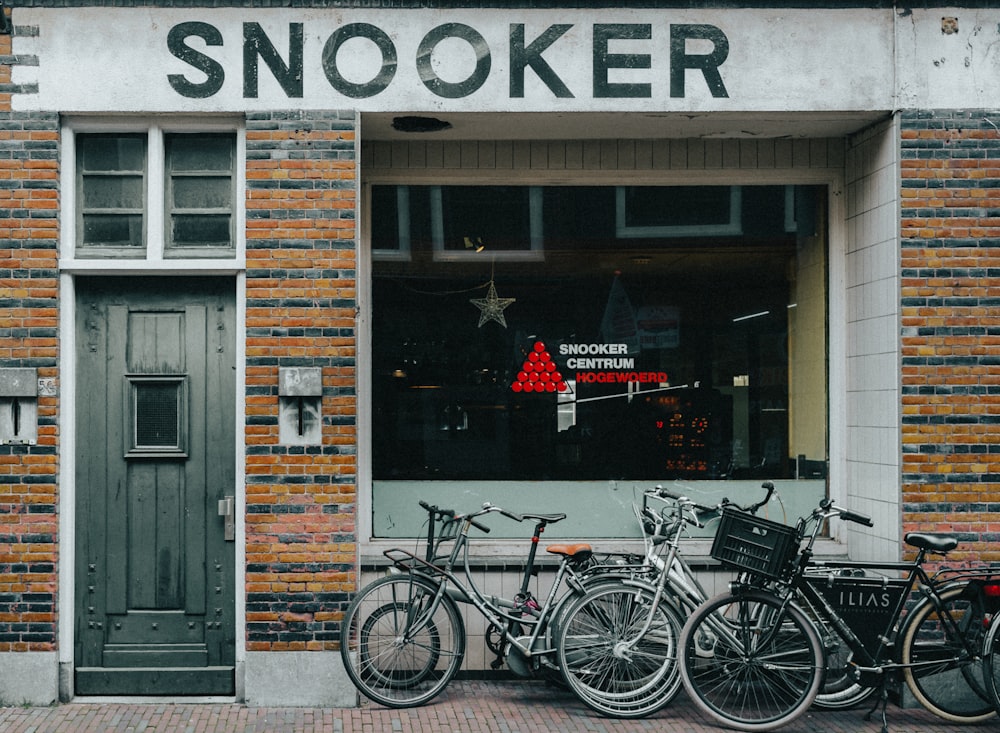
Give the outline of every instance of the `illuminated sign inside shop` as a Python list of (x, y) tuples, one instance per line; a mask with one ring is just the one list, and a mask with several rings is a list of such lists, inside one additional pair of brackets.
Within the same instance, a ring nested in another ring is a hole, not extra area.
[[(565, 358), (566, 368), (574, 372), (574, 381), (578, 384), (626, 384), (630, 383), (665, 384), (669, 381), (667, 373), (656, 371), (636, 371), (634, 357), (628, 357), (628, 344), (567, 344), (559, 344), (558, 354)], [(536, 341), (528, 353), (511, 387), (514, 392), (563, 393), (569, 391), (569, 386), (553, 357), (546, 349), (544, 342)]]

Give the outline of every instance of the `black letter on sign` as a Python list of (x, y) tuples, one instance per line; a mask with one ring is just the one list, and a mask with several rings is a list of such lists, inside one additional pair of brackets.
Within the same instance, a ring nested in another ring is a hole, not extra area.
[[(422, 40), (418, 48), (416, 64), (421, 81), (430, 91), (441, 97), (454, 99), (470, 95), (480, 88), (485, 83), (491, 68), (491, 60), (490, 51), (486, 41), (475, 29), (461, 23), (447, 23), (431, 30)], [(447, 37), (457, 37), (466, 41), (474, 49), (476, 56), (476, 68), (469, 78), (461, 82), (453, 83), (446, 82), (438, 78), (432, 67), (431, 58), (434, 48)]]
[(202, 72), (207, 76), (207, 80), (197, 85), (180, 74), (168, 74), (168, 81), (175, 91), (183, 96), (191, 98), (205, 98), (216, 94), (222, 87), (225, 76), (224, 70), (221, 64), (187, 45), (185, 41), (188, 36), (196, 36), (202, 38), (208, 46), (223, 46), (223, 38), (218, 29), (206, 23), (198, 22), (183, 22), (170, 29), (167, 40), (168, 49), (174, 56)]
[(594, 24), (593, 60), (593, 93), (595, 98), (638, 98), (651, 96), (651, 83), (612, 83), (608, 81), (608, 68), (651, 68), (651, 57), (647, 54), (608, 54), (608, 41), (612, 39), (632, 39), (649, 40), (652, 36), (651, 24)]
[[(325, 75), (334, 89), (345, 96), (353, 98), (364, 98), (371, 97), (383, 91), (393, 79), (397, 69), (397, 51), (389, 36), (381, 29), (373, 25), (365, 23), (352, 23), (339, 28), (327, 41), (324, 47), (322, 61)], [(341, 46), (347, 41), (356, 37), (367, 38), (377, 45), (382, 57), (382, 63), (378, 74), (368, 83), (358, 83), (350, 82), (341, 75), (337, 67), (337, 55)]]
[(570, 98), (574, 96), (541, 55), (553, 43), (571, 28), (572, 24), (559, 24), (551, 26), (527, 47), (524, 44), (524, 24), (510, 24), (510, 98), (524, 98), (524, 68), (529, 65), (557, 98)]
[(263, 59), (288, 97), (299, 98), (303, 97), (303, 25), (299, 23), (289, 23), (289, 62), (286, 66), (258, 23), (243, 23), (244, 37), (243, 53), (244, 71), (243, 94), (245, 98), (256, 98), (258, 94), (258, 72), (257, 57)]
[[(670, 97), (675, 98), (685, 98), (685, 69), (701, 69), (709, 89), (713, 97), (725, 98), (729, 96), (718, 68), (724, 63), (728, 56), (729, 46), (728, 38), (718, 27), (704, 24), (683, 25), (671, 25), (670, 32), (671, 40), (670, 67)], [(706, 55), (690, 55), (686, 53), (686, 39), (710, 40), (714, 45), (713, 51)]]

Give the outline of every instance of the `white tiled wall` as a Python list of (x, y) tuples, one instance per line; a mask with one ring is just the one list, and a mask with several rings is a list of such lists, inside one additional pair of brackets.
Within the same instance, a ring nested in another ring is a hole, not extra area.
[(849, 529), (851, 556), (857, 559), (889, 560), (900, 556), (900, 498), (899, 241), (899, 181), (898, 126), (894, 120), (865, 130), (849, 140), (846, 157), (847, 243), (845, 279), (846, 357), (846, 504), (873, 517), (875, 528)]

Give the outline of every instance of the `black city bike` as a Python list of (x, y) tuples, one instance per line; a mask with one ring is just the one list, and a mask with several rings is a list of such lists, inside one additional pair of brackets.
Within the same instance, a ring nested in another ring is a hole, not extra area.
[[(834, 517), (871, 527), (871, 519), (824, 499), (817, 509), (791, 527), (727, 509), (712, 549), (713, 557), (743, 572), (730, 590), (705, 602), (688, 619), (681, 634), (680, 667), (683, 684), (696, 706), (719, 723), (744, 731), (768, 731), (793, 721), (810, 706), (830, 675), (849, 678), (860, 686), (880, 690), (884, 731), (888, 683), (901, 677), (923, 707), (949, 721), (963, 723), (982, 721), (996, 713), (983, 675), (982, 650), (989, 623), (1000, 608), (1000, 574), (991, 568), (943, 569), (929, 576), (923, 567), (929, 556), (943, 558), (958, 546), (957, 538), (944, 534), (908, 533), (903, 541), (917, 552), (913, 562), (838, 561), (828, 567), (813, 558), (813, 545), (826, 521)], [(844, 647), (848, 652), (829, 656), (828, 649)], [(833, 631), (837, 639), (824, 639)]]

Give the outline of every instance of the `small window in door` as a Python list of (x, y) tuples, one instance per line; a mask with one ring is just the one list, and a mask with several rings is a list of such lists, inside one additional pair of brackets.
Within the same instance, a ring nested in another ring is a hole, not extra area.
[(129, 376), (128, 380), (130, 425), (127, 433), (130, 438), (126, 453), (127, 457), (185, 457), (186, 391), (184, 377), (145, 377)]

